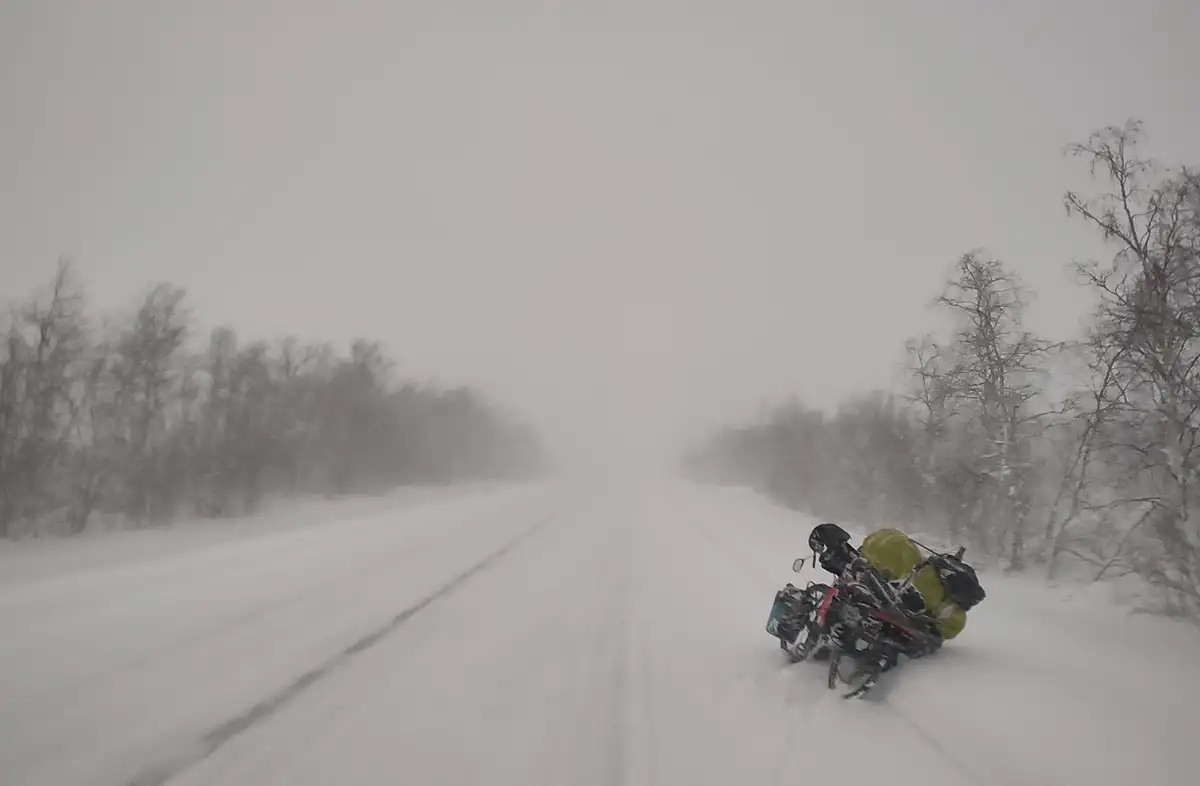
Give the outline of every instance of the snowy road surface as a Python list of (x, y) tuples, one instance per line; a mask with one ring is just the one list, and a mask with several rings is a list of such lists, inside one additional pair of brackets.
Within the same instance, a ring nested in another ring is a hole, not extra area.
[(789, 580), (811, 523), (736, 489), (709, 489), (680, 484), (633, 493), (530, 486), (387, 507), (324, 523), (227, 536), (199, 544), (167, 533), (165, 548), (129, 548), (89, 561), (78, 550), (105, 549), (102, 539), (52, 549), (15, 546), (0, 552), (0, 782), (6, 786), (485, 784), (490, 786), (799, 784), (839, 782), (931, 786), (955, 784), (1185, 786), (1200, 782), (1200, 635), (1185, 626), (1075, 601), (1024, 582), (985, 576), (990, 598), (973, 613), (964, 635), (933, 659), (906, 664), (883, 702), (845, 702), (825, 689), (821, 665), (786, 663), (763, 627), (774, 589)]

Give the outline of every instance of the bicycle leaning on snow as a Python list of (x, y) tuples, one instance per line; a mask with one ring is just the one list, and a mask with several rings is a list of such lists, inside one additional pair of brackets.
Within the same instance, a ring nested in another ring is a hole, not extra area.
[[(922, 603), (913, 603), (912, 577), (927, 566), (941, 567), (951, 561), (960, 565), (965, 549), (960, 547), (955, 555), (932, 552), (897, 583), (890, 582), (850, 544), (850, 535), (833, 523), (815, 527), (808, 543), (813, 550), (812, 562), (835, 575), (831, 583), (809, 581), (803, 589), (790, 583), (776, 593), (766, 628), (793, 662), (829, 659), (828, 688), (835, 689), (839, 681), (853, 687), (844, 698), (864, 697), (875, 685), (880, 675), (896, 666), (901, 655), (916, 659), (936, 651), (943, 644), (934, 619), (918, 609)], [(858, 666), (849, 676), (842, 674), (842, 664), (848, 659)], [(793, 571), (801, 572), (809, 557), (794, 560)]]

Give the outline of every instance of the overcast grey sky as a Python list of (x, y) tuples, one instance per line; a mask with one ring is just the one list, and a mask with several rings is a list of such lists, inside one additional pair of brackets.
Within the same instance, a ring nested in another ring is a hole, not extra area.
[(382, 338), (414, 375), (481, 383), (565, 446), (627, 447), (631, 432), (646, 435), (640, 449), (793, 392), (818, 405), (889, 380), (905, 337), (933, 324), (927, 305), (956, 255), (979, 245), (1008, 260), (1039, 292), (1032, 323), (1058, 337), (1072, 332), (1085, 301), (1062, 269), (1071, 256), (1094, 253), (1097, 244), (1060, 209), (1063, 190), (1087, 183), (1081, 163), (1062, 158), (1062, 146), (1132, 114), (1146, 121), (1154, 154), (1179, 162), (1200, 162), (1200, 3), (1156, 1), (866, 2), (602, 0), (590, 2), (226, 0), (208, 2), (0, 0), (0, 296), (20, 295), (48, 275), (58, 255), (74, 256), (102, 306), (125, 304), (153, 279), (186, 285), (199, 317), (267, 337), (289, 332), (341, 341), (360, 334)]

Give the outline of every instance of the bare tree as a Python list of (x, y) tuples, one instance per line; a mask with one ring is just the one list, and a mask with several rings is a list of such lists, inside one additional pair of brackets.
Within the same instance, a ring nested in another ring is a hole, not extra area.
[[(1055, 475), (1059, 480), (1047, 510), (1043, 540), (1046, 550), (1046, 570), (1049, 577), (1054, 577), (1059, 558), (1064, 552), (1081, 556), (1074, 541), (1075, 531), (1080, 525), (1089, 523), (1098, 528), (1106, 526), (1115, 509), (1101, 492), (1098, 498), (1096, 491), (1097, 485), (1108, 486), (1104, 477), (1101, 453), (1106, 426), (1110, 423), (1114, 410), (1114, 404), (1109, 394), (1115, 381), (1115, 364), (1117, 356), (1101, 351), (1106, 342), (1102, 337), (1092, 336), (1089, 341), (1081, 342), (1091, 374), (1088, 386), (1068, 398), (1068, 409), (1075, 412), (1077, 416), (1058, 424), (1057, 434), (1062, 436), (1051, 448), (1057, 452), (1058, 461)], [(1092, 537), (1089, 542), (1098, 546), (1098, 538)], [(1095, 521), (1099, 515), (1104, 521)]]
[(87, 349), (87, 329), (82, 288), (69, 261), (62, 260), (46, 288), (17, 309), (10, 324), (0, 378), (0, 533), (7, 533), (14, 519), (32, 521), (69, 501), (64, 475), (69, 449), (70, 424), (76, 409), (74, 375)]
[(127, 513), (144, 524), (171, 514), (171, 500), (158, 493), (166, 488), (165, 478), (166, 436), (169, 424), (166, 418), (167, 404), (174, 388), (180, 381), (178, 355), (187, 337), (189, 314), (183, 303), (186, 293), (178, 287), (162, 284), (154, 287), (147, 293), (129, 326), (118, 339), (115, 348), (114, 373), (117, 382), (118, 416), (123, 420), (120, 437), (126, 446), (126, 458), (138, 471), (129, 478), (125, 489)]
[(1096, 364), (1109, 370), (1107, 383), (1098, 388), (1098, 399), (1113, 424), (1107, 433), (1109, 459), (1125, 467), (1124, 502), (1143, 511), (1136, 521), (1134, 562), (1141, 573), (1164, 590), (1177, 611), (1200, 616), (1200, 526), (1196, 520), (1197, 472), (1200, 467), (1200, 373), (1200, 177), (1186, 169), (1170, 172), (1137, 155), (1142, 125), (1132, 120), (1120, 128), (1109, 127), (1096, 132), (1084, 143), (1070, 146), (1069, 151), (1088, 160), (1092, 171), (1106, 181), (1108, 191), (1090, 200), (1069, 192), (1065, 197), (1066, 209), (1098, 229), (1102, 237), (1118, 248), (1109, 264), (1088, 263), (1079, 266), (1080, 277), (1100, 296), (1091, 345)]
[(1028, 482), (1031, 463), (1030, 438), (1034, 425), (1057, 411), (1053, 409), (1035, 410), (1032, 406), (1044, 398), (1040, 381), (1051, 345), (1023, 328), (1022, 320), (1026, 302), (1026, 287), (1001, 262), (972, 252), (961, 256), (956, 266), (956, 274), (935, 301), (950, 311), (957, 323), (952, 352), (954, 363), (947, 371), (945, 383), (953, 392), (953, 397), (970, 403), (989, 450), (978, 458), (978, 470), (989, 482), (983, 506), (987, 536), (992, 530), (1005, 534), (1010, 565), (1017, 570), (1025, 564), (1030, 506)]
[(915, 408), (920, 431), (920, 445), (916, 453), (922, 490), (922, 511), (927, 521), (932, 518), (952, 536), (959, 539), (963, 534), (961, 511), (968, 506), (962, 497), (971, 487), (961, 482), (962, 458), (954, 448), (956, 441), (953, 426), (961, 420), (954, 371), (958, 363), (952, 354), (954, 348), (941, 345), (930, 335), (919, 339), (910, 339), (906, 346), (909, 363), (908, 370), (911, 386), (907, 399)]

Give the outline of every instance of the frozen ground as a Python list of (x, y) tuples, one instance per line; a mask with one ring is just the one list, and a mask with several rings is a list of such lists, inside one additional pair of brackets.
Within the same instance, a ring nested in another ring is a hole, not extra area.
[(904, 666), (883, 702), (845, 702), (826, 689), (820, 665), (787, 665), (763, 627), (773, 591), (788, 579), (811, 524), (746, 492), (677, 484), (631, 491), (533, 486), (382, 504), (341, 513), (332, 504), (302, 527), (263, 526), (206, 536), (165, 532), (145, 537), (8, 547), (0, 553), (0, 778), (5, 786), (231, 785), (486, 784), (490, 786), (799, 784), (841, 782), (925, 786), (995, 784), (1187, 786), (1200, 782), (1200, 635), (1193, 629), (1055, 593), (1025, 582), (985, 576), (990, 598), (973, 613), (964, 635), (934, 658)]

